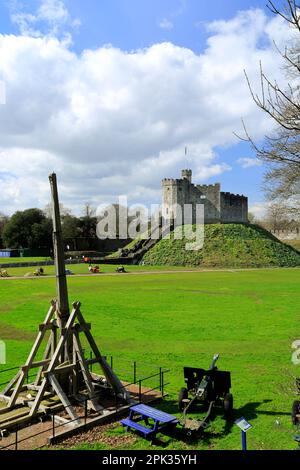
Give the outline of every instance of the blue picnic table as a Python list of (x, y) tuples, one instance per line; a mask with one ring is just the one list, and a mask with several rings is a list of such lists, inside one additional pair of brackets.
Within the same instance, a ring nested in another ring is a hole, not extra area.
[[(174, 416), (156, 409), (147, 405), (141, 404), (130, 407), (129, 418), (121, 420), (121, 424), (126, 427), (127, 432), (129, 429), (134, 429), (138, 431), (143, 434), (145, 438), (150, 438), (154, 439), (157, 433), (163, 429), (172, 426), (176, 426), (179, 422), (177, 418)], [(140, 425), (141, 421), (144, 421), (145, 425), (141, 424)], [(153, 420), (153, 423), (151, 425), (149, 420)]]

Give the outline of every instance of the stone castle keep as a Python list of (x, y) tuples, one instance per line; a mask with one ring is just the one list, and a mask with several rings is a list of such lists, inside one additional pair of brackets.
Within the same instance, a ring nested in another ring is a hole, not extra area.
[(248, 223), (248, 198), (240, 195), (236, 195), (226, 192), (221, 192), (220, 184), (208, 185), (196, 185), (192, 183), (192, 170), (182, 170), (182, 179), (166, 179), (162, 180), (163, 194), (162, 218), (172, 220), (176, 218), (174, 214), (173, 207), (177, 205), (183, 208), (184, 204), (191, 204), (193, 213), (193, 223), (195, 223), (196, 215), (196, 204), (204, 204), (205, 224), (228, 223)]

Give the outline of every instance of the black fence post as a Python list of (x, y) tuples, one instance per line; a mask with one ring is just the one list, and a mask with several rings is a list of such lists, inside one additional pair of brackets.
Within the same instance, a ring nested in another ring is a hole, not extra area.
[(139, 380), (139, 403), (142, 403), (142, 382), (143, 381)]
[(87, 424), (87, 420), (88, 408), (88, 399), (86, 399), (85, 402), (85, 425)]
[(162, 381), (161, 387), (162, 399), (164, 396), (164, 371), (162, 371), (161, 378), (162, 378), (161, 382)]
[(115, 393), (115, 406), (116, 414), (118, 414), (118, 396), (116, 391)]
[(52, 417), (52, 437), (55, 438), (55, 415), (53, 412)]
[(133, 379), (134, 384), (136, 384), (137, 376), (137, 364), (135, 360), (133, 364), (134, 368), (134, 381)]
[(162, 390), (162, 367), (160, 367), (159, 370), (159, 389), (161, 393)]

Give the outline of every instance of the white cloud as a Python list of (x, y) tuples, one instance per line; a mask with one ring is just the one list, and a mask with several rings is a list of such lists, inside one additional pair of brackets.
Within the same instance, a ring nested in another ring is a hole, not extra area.
[[(127, 194), (130, 200), (141, 198), (140, 202), (158, 202), (160, 197), (160, 180), (164, 177), (177, 177), (182, 166), (186, 165), (184, 150), (186, 144), (189, 148), (188, 163), (200, 181), (230, 170), (230, 166), (221, 161), (214, 152), (215, 147), (234, 145), (238, 142), (232, 131), (241, 132), (240, 117), (244, 117), (254, 138), (260, 138), (270, 130), (270, 121), (253, 105), (243, 74), (243, 68), (247, 69), (254, 86), (259, 86), (258, 65), (261, 58), (267, 74), (281, 79), (280, 63), (272, 43), (266, 44), (265, 37), (283, 40), (281, 20), (268, 18), (259, 10), (241, 13), (232, 21), (211, 24), (207, 48), (202, 54), (168, 43), (156, 44), (149, 48), (128, 53), (112, 47), (103, 47), (77, 55), (69, 49), (65, 41), (49, 36), (37, 37), (0, 35), (0, 75), (6, 83), (6, 106), (0, 106), (0, 170), (1, 186), (0, 207), (3, 212), (47, 203), (49, 195), (47, 176), (50, 171), (57, 170), (62, 201), (69, 207), (77, 208), (86, 201), (96, 204), (113, 200), (120, 194)], [(54, 15), (49, 9), (43, 15)], [(63, 9), (58, 18), (64, 20)], [(259, 47), (264, 37), (264, 48)]]
[(0, 80), (0, 105), (5, 105), (6, 101), (6, 89), (5, 82), (2, 80)]
[(249, 212), (253, 214), (254, 215), (256, 219), (260, 220), (263, 219), (266, 214), (269, 204), (268, 202), (257, 202), (249, 206)]
[(69, 20), (69, 13), (62, 0), (43, 0), (37, 12), (37, 16), (40, 20), (44, 20), (56, 23), (56, 22), (65, 23)]
[(13, 0), (11, 4), (11, 20), (19, 27), (21, 35), (36, 37), (41, 37), (46, 34), (52, 36), (58, 36), (61, 34), (64, 36), (68, 34), (64, 28), (68, 27), (73, 28), (77, 28), (81, 23), (79, 19), (72, 19), (67, 8), (62, 0), (39, 0), (39, 5), (37, 9), (34, 13), (29, 13), (24, 10), (24, 5), (18, 3), (18, 0)]
[(176, 8), (169, 14), (169, 18), (163, 18), (158, 24), (159, 27), (163, 29), (170, 30), (174, 28), (174, 20), (184, 14), (185, 10), (186, 10), (187, 4), (186, 0), (179, 0), (179, 1)]
[(172, 22), (166, 18), (165, 18), (161, 20), (158, 24), (161, 29), (164, 29), (169, 30), (173, 29), (174, 26)]
[(254, 167), (261, 166), (262, 164), (262, 162), (256, 158), (243, 157), (238, 159), (237, 162), (243, 169), (246, 169)]

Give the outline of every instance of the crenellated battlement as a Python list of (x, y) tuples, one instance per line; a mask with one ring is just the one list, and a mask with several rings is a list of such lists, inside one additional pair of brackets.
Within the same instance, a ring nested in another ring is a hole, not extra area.
[(216, 183), (214, 184), (210, 184), (208, 185), (204, 184), (200, 185), (196, 185), (197, 188), (204, 188), (208, 189), (209, 188), (213, 188), (220, 187), (220, 183)]
[(188, 182), (187, 180), (181, 179), (176, 179), (166, 178), (162, 180), (162, 185), (165, 186), (171, 186), (169, 185), (178, 186), (183, 186), (187, 184)]

